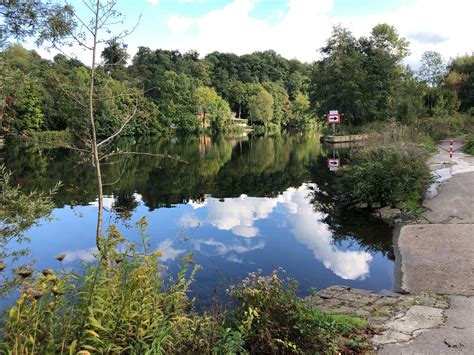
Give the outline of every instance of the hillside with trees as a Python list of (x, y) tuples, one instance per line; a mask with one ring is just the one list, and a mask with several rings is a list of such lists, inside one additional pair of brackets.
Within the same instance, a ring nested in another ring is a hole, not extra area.
[[(136, 113), (123, 134), (128, 135), (151, 135), (177, 132), (200, 133), (205, 128), (221, 131), (228, 127), (226, 123), (231, 117), (247, 119), (249, 125), (271, 128), (305, 127), (334, 107), (343, 112), (348, 123), (355, 125), (394, 118), (403, 123), (412, 122), (421, 117), (451, 115), (457, 112), (472, 113), (473, 101), (474, 55), (468, 55), (446, 62), (437, 52), (427, 52), (423, 55), (421, 67), (417, 73), (402, 63), (409, 51), (409, 44), (392, 26), (382, 24), (374, 27), (369, 37), (356, 38), (348, 29), (336, 27), (321, 52), (322, 58), (311, 64), (303, 63), (295, 59), (288, 60), (271, 50), (239, 56), (234, 54), (213, 52), (203, 58), (195, 51), (186, 52), (140, 47), (134, 58), (129, 58), (126, 45), (115, 40), (109, 41), (101, 55), (102, 61), (95, 80), (102, 84), (97, 95), (104, 98), (95, 108), (99, 136), (106, 136), (120, 127), (126, 113), (136, 108)], [(87, 118), (87, 108), (88, 68), (78, 60), (57, 54), (52, 61), (41, 58), (34, 50), (30, 51), (17, 44), (10, 44), (0, 53), (0, 70), (5, 82), (2, 86), (2, 128), (8, 133), (35, 131), (80, 130)]]

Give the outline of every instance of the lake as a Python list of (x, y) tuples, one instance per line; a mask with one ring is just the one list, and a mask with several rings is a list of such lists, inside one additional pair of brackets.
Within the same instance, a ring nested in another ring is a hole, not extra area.
[[(301, 295), (306, 295), (314, 288), (319, 289), (336, 284), (379, 291), (394, 289), (394, 258), (391, 227), (366, 215), (345, 210), (333, 202), (335, 173), (328, 168), (327, 159), (335, 157), (344, 160), (345, 152), (322, 146), (317, 132), (305, 132), (271, 136), (213, 137), (133, 140), (125, 139), (117, 143), (121, 149), (139, 152), (143, 154), (120, 156), (103, 166), (106, 197), (105, 225), (115, 224), (129, 240), (139, 240), (135, 223), (142, 217), (146, 217), (149, 224), (148, 232), (152, 249), (162, 249), (163, 275), (174, 275), (180, 266), (180, 257), (192, 252), (197, 263), (202, 265), (193, 288), (199, 302), (205, 304), (216, 293), (222, 293), (231, 282), (236, 282), (259, 268), (267, 274), (280, 267), (286, 270), (286, 276), (299, 280)], [(90, 165), (90, 158), (67, 149), (53, 149), (17, 143), (7, 145), (0, 154), (7, 167), (14, 172), (12, 179), (26, 190), (49, 190), (60, 180), (63, 185), (56, 195), (52, 221), (42, 221), (40, 225), (27, 231), (29, 253), (24, 259), (34, 260), (36, 269), (61, 267), (55, 256), (65, 252), (63, 267), (79, 269), (82, 261), (92, 261), (95, 252), (96, 194), (94, 172)], [(166, 154), (174, 158), (163, 158), (154, 154)]]

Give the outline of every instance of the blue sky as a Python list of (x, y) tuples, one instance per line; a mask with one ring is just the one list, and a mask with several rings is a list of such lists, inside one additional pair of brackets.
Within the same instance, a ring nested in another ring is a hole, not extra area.
[[(118, 10), (126, 15), (125, 28), (132, 28), (141, 14), (140, 24), (136, 30), (126, 41), (129, 46), (129, 50), (132, 56), (139, 46), (147, 46), (153, 49), (159, 48), (174, 49), (185, 51), (193, 49), (204, 55), (215, 50), (240, 54), (249, 53), (258, 50), (273, 49), (288, 58), (297, 58), (303, 61), (310, 62), (318, 59), (319, 55), (318, 51), (330, 34), (332, 26), (339, 24), (349, 28), (357, 36), (367, 36), (374, 25), (385, 22), (395, 26), (401, 35), (410, 41), (411, 56), (407, 58), (407, 63), (416, 66), (425, 50), (437, 50), (447, 59), (473, 51), (471, 16), (474, 11), (474, 1), (470, 0), (266, 0), (118, 0)], [(83, 16), (87, 15), (81, 0), (73, 0), (72, 3)], [(74, 53), (81, 59), (83, 54), (73, 48)]]

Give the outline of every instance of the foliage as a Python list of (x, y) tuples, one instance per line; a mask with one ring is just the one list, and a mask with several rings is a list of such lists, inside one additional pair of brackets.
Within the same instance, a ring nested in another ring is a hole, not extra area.
[(421, 81), (428, 83), (430, 87), (435, 87), (439, 86), (442, 82), (446, 74), (446, 65), (440, 53), (433, 51), (427, 51), (422, 54), (421, 66), (418, 72), (418, 76)]
[(399, 203), (411, 200), (415, 194), (420, 201), (423, 190), (432, 182), (433, 178), (430, 169), (425, 165), (426, 153), (414, 143), (401, 142), (381, 145), (377, 144), (357, 149), (351, 156), (352, 164), (342, 170), (341, 189), (351, 200), (372, 204), (380, 203), (384, 206), (394, 206)]
[(286, 125), (289, 126), (296, 126), (296, 127), (309, 125), (313, 119), (311, 112), (311, 106), (308, 94), (303, 93), (299, 92), (295, 94), (295, 98), (291, 107), (291, 115)]
[(273, 106), (274, 100), (271, 94), (270, 94), (264, 89), (256, 94), (251, 96), (248, 103), (249, 113), (249, 117), (252, 123), (256, 123), (265, 124), (271, 122), (273, 115)]
[[(60, 185), (56, 185), (49, 194), (45, 194), (35, 191), (28, 193), (22, 192), (18, 187), (11, 184), (11, 173), (7, 171), (4, 165), (0, 165), (0, 262), (2, 271), (7, 267), (11, 270), (25, 267), (19, 264), (21, 257), (26, 255), (28, 251), (20, 247), (29, 239), (22, 234), (31, 227), (39, 224), (38, 219), (49, 217), (53, 207), (51, 195), (55, 193)], [(10, 291), (12, 286), (18, 284), (19, 280), (15, 273), (9, 276), (6, 272), (2, 272), (0, 294), (3, 296)]]
[(460, 102), (460, 112), (467, 112), (474, 107), (474, 54), (463, 56), (453, 59), (451, 63), (448, 65), (449, 73), (446, 79), (446, 86), (447, 88), (455, 91)]
[(214, 89), (207, 87), (198, 87), (195, 92), (196, 112), (202, 117), (203, 127), (204, 129), (206, 126), (206, 120), (210, 120), (211, 124), (218, 129), (223, 129), (225, 122), (231, 117), (231, 111), (228, 103), (219, 96)]
[(474, 155), (474, 135), (469, 135), (465, 140), (464, 152), (471, 155)]
[(263, 276), (261, 270), (250, 274), (239, 286), (230, 288), (229, 293), (237, 302), (237, 308), (233, 311), (229, 330), (239, 330), (240, 335), (239, 340), (243, 342), (243, 346), (249, 353), (329, 353), (336, 352), (345, 347), (348, 338), (352, 338), (367, 326), (364, 322), (350, 317), (343, 317), (333, 316), (313, 310), (297, 297), (297, 283), (291, 280), (286, 282), (282, 276), (283, 272), (281, 268), (268, 276)]
[(312, 310), (296, 295), (296, 283), (292, 281), (287, 285), (276, 271), (269, 277), (262, 277), (260, 272), (251, 275), (239, 285), (231, 288), (230, 295), (237, 301), (234, 309), (209, 315), (194, 312), (188, 293), (190, 284), (199, 266), (190, 267), (193, 263), (191, 257), (187, 256), (176, 280), (163, 280), (159, 261), (161, 251), (150, 251), (146, 232), (147, 222), (143, 219), (136, 223), (142, 236), (142, 243), (138, 245), (126, 241), (114, 226), (109, 228), (107, 237), (104, 241), (102, 256), (95, 262), (86, 265), (82, 273), (62, 271), (58, 272), (48, 269), (27, 277), (24, 281), (21, 294), (6, 316), (3, 325), (3, 337), (0, 341), (0, 349), (16, 353), (54, 353), (86, 351), (97, 353), (121, 352), (150, 354), (169, 353), (208, 353), (303, 352), (336, 352), (358, 341), (366, 325), (363, 321), (349, 317), (333, 316)]
[(2, 22), (0, 32), (0, 48), (5, 47), (10, 40), (14, 39), (21, 41), (33, 36), (37, 45), (41, 44), (46, 41), (56, 42), (69, 34), (71, 29), (75, 27), (74, 14), (73, 8), (69, 5), (61, 5), (46, 1), (14, 0), (9, 0), (0, 2), (0, 14), (2, 18)]
[(430, 136), (433, 140), (438, 141), (443, 139), (450, 138), (465, 134), (474, 134), (474, 117), (460, 114), (430, 117), (422, 117), (412, 124), (417, 130)]
[(335, 27), (331, 36), (327, 41), (326, 46), (321, 49), (323, 59), (316, 63), (312, 74), (311, 91), (311, 98), (313, 106), (321, 117), (332, 109), (336, 109), (345, 114), (350, 123), (360, 124), (366, 122), (388, 119), (394, 110), (392, 99), (400, 82), (402, 69), (401, 62), (407, 53), (408, 43), (400, 37), (394, 28), (385, 24), (374, 26), (370, 37), (357, 39), (348, 30), (341, 27)]

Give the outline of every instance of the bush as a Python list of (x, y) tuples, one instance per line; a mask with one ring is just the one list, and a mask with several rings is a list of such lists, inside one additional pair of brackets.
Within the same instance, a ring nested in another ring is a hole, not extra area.
[(412, 143), (399, 142), (388, 145), (373, 145), (356, 150), (351, 157), (353, 163), (342, 170), (341, 189), (351, 200), (370, 204), (377, 203), (384, 205), (394, 206), (398, 203), (412, 201), (415, 195), (419, 200), (424, 189), (434, 180), (430, 170), (425, 163), (426, 153), (416, 145)]
[(468, 136), (465, 140), (464, 152), (471, 155), (474, 155), (474, 135)]
[(354, 341), (366, 326), (365, 321), (347, 316), (334, 316), (313, 310), (297, 297), (297, 281), (285, 281), (282, 276), (284, 270), (280, 269), (267, 276), (262, 276), (261, 270), (250, 274), (239, 286), (230, 288), (229, 294), (237, 301), (237, 308), (232, 312), (230, 329), (238, 329), (243, 346), (249, 353), (336, 353)]
[(474, 134), (474, 116), (455, 114), (456, 115), (420, 118), (413, 125), (421, 132), (423, 132), (431, 137), (436, 141), (448, 138), (459, 136), (467, 133), (470, 134)]

